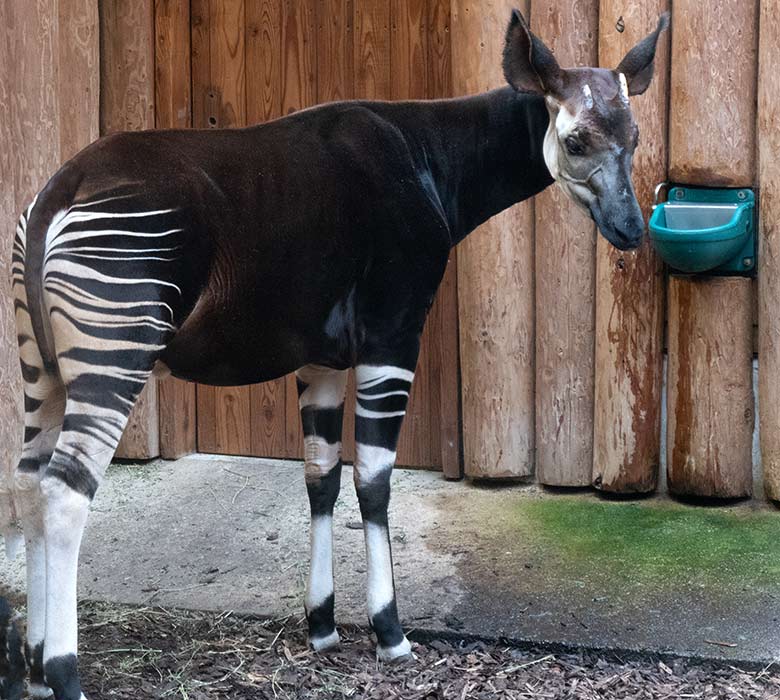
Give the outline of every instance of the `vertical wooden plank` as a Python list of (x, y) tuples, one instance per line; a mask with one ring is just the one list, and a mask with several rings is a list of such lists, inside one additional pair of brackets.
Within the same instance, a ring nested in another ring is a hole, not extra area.
[[(534, 275), (517, 273), (533, 270), (533, 202), (525, 202), (494, 217), (467, 238), (458, 249), (458, 284), (463, 417), (463, 449), (466, 475), (472, 478), (513, 478), (529, 476), (534, 470)], [(518, 5), (527, 14), (530, 4), (503, 0), (487, 4), (466, 0), (452, 0), (452, 56), (453, 92), (457, 95), (475, 93), (504, 85), (500, 58), (506, 29), (512, 8)]]
[[(427, 62), (427, 10), (425, 0), (391, 0), (390, 7), (390, 96), (393, 100), (424, 99), (427, 95), (427, 70), (420, 70)], [(421, 338), (421, 347), (415, 372), (415, 376), (398, 445), (398, 464), (415, 466), (430, 466), (439, 462), (438, 436), (438, 412), (432, 414), (429, 402), (437, 393), (436, 378), (431, 373), (431, 347), (432, 335), (438, 331), (435, 314), (430, 314)], [(438, 449), (430, 450), (434, 441)]]
[[(438, 417), (439, 453), (439, 463), (446, 478), (455, 479), (462, 477), (460, 421), (460, 381), (458, 335), (457, 251), (452, 249), (450, 261), (433, 305), (429, 324), (434, 326), (430, 349), (431, 369), (438, 396), (427, 398), (428, 410)], [(451, 12), (449, 0), (427, 0), (427, 92), (429, 98), (444, 98), (452, 95), (452, 74), (450, 34)]]
[(780, 127), (780, 37), (780, 3), (776, 0), (761, 0), (758, 93), (758, 140), (760, 201), (759, 224), (760, 229), (758, 262), (759, 370), (759, 404), (761, 455), (766, 495), (771, 499), (780, 501), (780, 380), (780, 261)]
[[(751, 330), (751, 280), (741, 279), (691, 278), (670, 282), (668, 406), (667, 450), (670, 487), (675, 493), (732, 497), (749, 493), (753, 420)], [(672, 3), (672, 87), (670, 111), (670, 178), (679, 183), (709, 186), (749, 186), (753, 184), (755, 153), (755, 121), (758, 0), (723, 0), (714, 13), (708, 5), (684, 0)]]
[[(600, 490), (620, 493), (655, 490), (660, 459), (661, 401), (663, 359), (664, 267), (647, 239), (638, 251), (621, 253), (599, 235), (597, 243), (593, 484)], [(651, 211), (655, 186), (666, 179), (666, 151), (669, 57), (669, 33), (660, 39), (653, 82), (645, 95), (632, 98), (632, 109), (641, 133), (640, 146), (635, 154), (633, 179), (638, 200), (647, 219)], [(668, 0), (628, 5), (620, 0), (600, 0), (599, 52), (600, 66), (615, 68), (628, 51), (653, 29), (659, 17), (669, 6)]]
[[(281, 0), (264, 0), (260, 2), (249, 2), (246, 7), (246, 73), (247, 123), (252, 124), (277, 118), (282, 114), (281, 73), (282, 58), (281, 53)], [(250, 389), (251, 452), (255, 455), (274, 457), (287, 457), (286, 442), (287, 417), (286, 408), (287, 380), (283, 378), (275, 381), (254, 385)]]
[(673, 5), (672, 56), (670, 127), (670, 180), (675, 183), (716, 187), (748, 187), (753, 185), (755, 177), (755, 118), (757, 62), (757, 0), (724, 0), (716, 6), (696, 0), (677, 0)]
[[(543, 484), (561, 486), (580, 486), (590, 484), (593, 464), (593, 418), (596, 230), (592, 221), (557, 187), (551, 187), (536, 197), (536, 432), (537, 478)], [(597, 61), (598, 0), (564, 3), (548, 0), (533, 0), (531, 27), (555, 53), (562, 66), (596, 65)]]
[[(155, 123), (157, 128), (187, 128), (192, 126), (190, 14), (189, 4), (171, 0), (155, 0)], [(194, 384), (170, 377), (158, 380), (160, 450), (161, 457), (173, 459), (189, 454), (197, 450), (196, 418), (196, 390)]]
[[(193, 124), (196, 128), (222, 128), (246, 126), (245, 36), (246, 20), (244, 0), (227, 0), (221, 3), (214, 0), (193, 0), (191, 7), (192, 34)], [(198, 406), (198, 449), (202, 451), (245, 455), (252, 454), (251, 435), (251, 389), (247, 387), (211, 387), (199, 386), (197, 394)], [(213, 430), (205, 425), (213, 406)]]
[(355, 97), (367, 99), (389, 99), (391, 92), (390, 65), (390, 3), (385, 0), (354, 0), (354, 55), (355, 77)]
[(59, 77), (58, 81), (60, 112), (60, 158), (63, 162), (99, 137), (99, 89), (100, 85), (99, 28), (98, 6), (96, 0), (59, 0), (58, 12), (59, 20)]
[(353, 0), (319, 0), (317, 7), (317, 42), (316, 46), (317, 62), (317, 102), (321, 103), (341, 100), (352, 99), (354, 92), (354, 57), (352, 37), (353, 7)]
[[(122, 3), (101, 3), (100, 8), (100, 130), (102, 135), (118, 131), (154, 128), (154, 9), (152, 0), (128, 0)], [(115, 455), (122, 458), (143, 459), (159, 456), (159, 426), (156, 377), (151, 377), (138, 399), (129, 419), (127, 427)]]
[(281, 116), (281, 0), (262, 0), (249, 2), (246, 9), (246, 66), (247, 122), (251, 124), (267, 121)]
[(427, 55), (428, 51), (427, 12), (427, 0), (391, 0), (391, 32), (390, 36), (391, 96), (393, 100), (422, 99), (428, 97), (427, 84)]
[[(282, 114), (287, 114), (317, 104), (317, 13), (316, 0), (282, 0)], [(303, 439), (298, 406), (296, 383), (294, 375), (289, 375), (286, 379), (286, 453), (289, 458), (302, 458)]]
[(191, 23), (189, 2), (182, 2), (178, 0), (156, 0), (155, 5), (155, 119), (156, 127), (161, 129), (188, 128), (192, 126), (191, 70)]
[(743, 312), (750, 307), (751, 280), (737, 277), (708, 278), (671, 277), (669, 288), (669, 361), (667, 413), (668, 419), (668, 487), (673, 494), (729, 498), (749, 496), (752, 492), (752, 441), (754, 414), (752, 367), (751, 316)]

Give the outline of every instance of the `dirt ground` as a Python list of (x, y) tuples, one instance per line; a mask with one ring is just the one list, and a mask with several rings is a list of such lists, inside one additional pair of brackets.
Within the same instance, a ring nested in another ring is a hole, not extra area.
[(561, 654), (543, 650), (522, 650), (500, 645), (433, 640), (414, 645), (415, 661), (391, 666), (377, 663), (367, 631), (355, 628), (340, 629), (343, 641), (339, 650), (321, 656), (307, 650), (303, 622), (297, 617), (267, 621), (249, 619), (230, 614), (200, 613), (96, 604), (82, 605), (81, 646), (85, 691), (90, 698), (177, 698), (182, 700), (247, 699), (401, 698), (405, 700), (551, 698), (711, 699), (780, 699), (780, 669), (743, 670), (729, 665), (704, 665), (678, 660), (629, 660), (612, 653)]

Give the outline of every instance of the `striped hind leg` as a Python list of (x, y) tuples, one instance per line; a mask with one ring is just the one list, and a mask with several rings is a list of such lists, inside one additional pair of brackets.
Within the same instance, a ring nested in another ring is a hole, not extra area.
[(46, 570), (42, 496), (40, 488), (40, 478), (54, 450), (62, 426), (65, 402), (64, 385), (53, 368), (46, 369), (34, 336), (23, 279), (27, 212), (20, 220), (14, 245), (12, 268), (16, 328), (24, 390), (24, 430), (22, 454), (13, 477), (14, 503), (23, 528), (26, 558), (27, 630), (24, 650), (30, 674), (29, 694), (34, 698), (50, 697), (51, 691), (44, 683), (42, 662), (45, 631), (46, 593)]
[(132, 372), (133, 380), (117, 380), (116, 376), (81, 375), (68, 382), (63, 426), (50, 461), (44, 470), (40, 485), (43, 498), (43, 521), (45, 537), (46, 584), (45, 624), (45, 643), (43, 649), (43, 665), (45, 682), (53, 690), (56, 700), (81, 700), (82, 695), (77, 662), (77, 571), (79, 551), (90, 504), (109, 464), (126, 424), (131, 409), (151, 371)]
[(332, 521), (334, 506), (340, 491), (342, 423), (347, 372), (314, 365), (309, 365), (297, 371), (299, 401), (304, 435), (305, 477), (311, 512), (311, 563), (305, 599), (305, 609), (309, 627), (309, 642), (314, 651), (322, 651), (338, 644), (339, 638), (334, 619), (333, 545)]

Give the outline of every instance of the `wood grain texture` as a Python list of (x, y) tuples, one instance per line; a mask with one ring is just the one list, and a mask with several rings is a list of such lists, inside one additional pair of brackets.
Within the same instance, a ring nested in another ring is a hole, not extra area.
[(250, 2), (246, 8), (246, 69), (247, 119), (249, 124), (264, 122), (281, 116), (281, 0), (262, 0)]
[[(121, 3), (100, 3), (100, 134), (104, 135), (118, 131), (155, 128), (154, 98), (154, 0), (128, 0)], [(159, 425), (156, 378), (151, 376), (130, 414), (127, 427), (116, 453), (119, 458), (148, 459), (159, 455)]]
[(752, 439), (754, 420), (752, 377), (751, 318), (745, 311), (750, 304), (751, 280), (742, 278), (705, 278), (671, 277), (669, 287), (669, 363), (667, 408), (668, 424), (667, 464), (669, 489), (673, 494), (728, 498), (748, 496), (752, 493)]
[[(453, 249), (450, 256), (450, 261), (432, 307), (428, 324), (434, 328), (431, 334), (431, 370), (438, 396), (438, 405), (429, 397), (429, 409), (438, 419), (440, 451), (440, 464), (446, 478), (455, 479), (462, 477), (462, 459), (460, 421), (460, 374), (458, 330), (457, 251)], [(451, 13), (449, 0), (427, 0), (427, 93), (430, 98), (444, 98), (452, 95), (451, 31)]]
[(5, 350), (0, 357), (0, 439), (0, 527), (4, 527), (12, 509), (8, 495), (12, 474), (18, 462), (22, 444), (22, 383), (19, 364), (10, 280), (11, 249), (18, 216), (57, 168), (60, 158), (60, 122), (58, 82), (55, 68), (59, 50), (59, 24), (55, 2), (30, 3), (25, 0), (13, 0), (0, 5), (0, 22), (3, 29), (0, 42), (0, 180), (0, 211), (4, 224), (0, 270), (3, 287), (0, 296), (0, 341)]
[(100, 58), (101, 70), (100, 93), (100, 135), (120, 131), (153, 128), (154, 122), (154, 15), (153, 0), (124, 0), (118, 3), (100, 2)]
[(391, 30), (390, 37), (391, 53), (390, 57), (391, 75), (391, 95), (393, 99), (422, 99), (428, 96), (427, 85), (427, 71), (425, 67), (428, 61), (427, 0), (391, 0)]
[[(661, 399), (663, 362), (663, 333), (665, 285), (663, 265), (646, 237), (639, 251), (621, 253), (599, 235), (597, 243), (593, 484), (601, 490), (618, 493), (651, 491), (655, 489), (660, 461)], [(638, 199), (647, 220), (651, 212), (655, 185), (666, 179), (667, 150), (666, 146), (669, 72), (669, 33), (661, 37), (656, 58), (655, 76), (648, 92), (632, 99), (632, 110), (640, 130), (641, 141), (634, 158), (633, 179)], [(668, 0), (630, 4), (617, 0), (600, 0), (599, 61), (602, 67), (615, 68), (631, 48), (654, 28), (660, 14), (668, 9)], [(622, 32), (617, 29), (622, 17)]]
[[(524, 478), (532, 473), (534, 460), (534, 302), (533, 253), (533, 202), (525, 202), (494, 217), (460, 244), (458, 251), (458, 297), (462, 386), (464, 464), (466, 475), (472, 478)], [(510, 1), (482, 2), (454, 0), (452, 4), (452, 66), (454, 94), (459, 95), (481, 92), (504, 84), (501, 67), (501, 54), (505, 29), (513, 7), (519, 5), (527, 13), (529, 5)]]
[(176, 0), (156, 0), (155, 5), (155, 122), (157, 128), (188, 128), (192, 126), (190, 13), (189, 3)]
[(692, 0), (677, 0), (672, 5), (672, 61), (670, 127), (670, 179), (675, 183), (704, 186), (747, 187), (755, 184), (755, 111), (757, 64), (757, 0), (723, 0), (717, 4)]
[[(543, 484), (561, 486), (583, 486), (591, 483), (593, 462), (593, 430), (596, 231), (594, 224), (558, 187), (551, 187), (536, 197), (535, 207), (536, 339), (536, 462), (538, 480)], [(598, 0), (586, 0), (562, 3), (555, 0), (533, 0), (531, 21), (532, 29), (555, 53), (562, 67), (597, 65)]]
[(354, 0), (354, 40), (353, 44), (355, 79), (355, 96), (366, 99), (389, 99), (391, 92), (390, 54), (390, 2), (386, 0)]
[(60, 119), (60, 158), (63, 162), (99, 137), (99, 97), (100, 91), (99, 20), (97, 0), (59, 0), (58, 9), (59, 31), (59, 75), (58, 80)]
[(319, 0), (317, 6), (316, 52), (317, 56), (317, 102), (321, 103), (349, 99), (354, 96), (353, 4), (353, 0)]
[(778, 0), (761, 0), (758, 93), (758, 123), (759, 185), (760, 189), (758, 279), (759, 377), (759, 431), (765, 492), (770, 499), (780, 500), (780, 275), (780, 123), (780, 6)]
[[(155, 128), (187, 128), (192, 126), (190, 11), (189, 4), (171, 0), (155, 0)], [(158, 379), (159, 407), (159, 435), (161, 456), (168, 459), (175, 459), (197, 451), (196, 393), (194, 384), (182, 381), (172, 377)]]

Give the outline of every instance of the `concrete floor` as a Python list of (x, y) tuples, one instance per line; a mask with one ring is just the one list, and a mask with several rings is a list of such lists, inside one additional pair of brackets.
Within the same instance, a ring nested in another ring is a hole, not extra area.
[[(482, 486), (444, 481), (437, 473), (399, 470), (394, 475), (391, 523), (400, 611), (407, 629), (622, 650), (642, 650), (749, 661), (774, 661), (780, 654), (780, 513), (757, 503), (715, 509), (680, 505), (660, 497), (635, 503), (606, 501), (589, 492), (570, 495), (548, 493), (535, 486)], [(95, 501), (82, 553), (80, 588), (82, 598), (145, 605), (233, 611), (275, 617), (301, 614), (308, 553), (308, 513), (302, 469), (299, 463), (232, 457), (196, 456), (172, 462), (113, 466)], [(345, 467), (342, 494), (335, 513), (337, 621), (364, 624), (364, 553), (350, 469)], [(10, 564), (0, 554), (0, 587), (22, 590), (22, 567), (19, 561)], [(720, 550), (700, 554), (706, 536), (720, 537), (717, 531), (745, 537)], [(765, 552), (763, 542), (778, 542)]]

